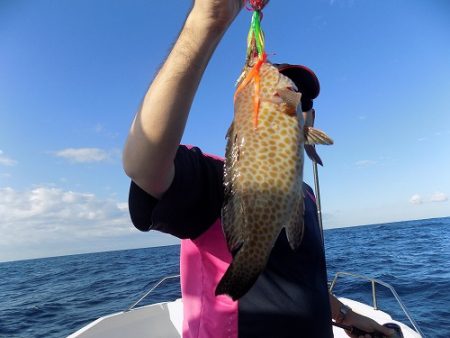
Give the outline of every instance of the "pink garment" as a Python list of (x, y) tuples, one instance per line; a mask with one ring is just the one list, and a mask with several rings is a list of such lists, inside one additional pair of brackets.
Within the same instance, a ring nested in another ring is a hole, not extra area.
[[(208, 230), (195, 240), (181, 240), (180, 268), (181, 278), (181, 287), (183, 303), (183, 338), (238, 338), (238, 303), (227, 296), (215, 296), (215, 289), (231, 262), (232, 258), (227, 246), (220, 219), (218, 219)], [(306, 189), (307, 195), (316, 203), (315, 196)], [(223, 160), (216, 156), (204, 154), (204, 155)]]
[[(227, 246), (220, 219), (218, 219), (208, 230), (195, 240), (181, 240), (180, 268), (184, 318), (183, 319), (183, 338), (236, 338), (238, 334), (238, 303), (227, 296), (215, 296), (215, 289), (231, 262), (232, 258)], [(203, 154), (207, 156), (220, 160), (224, 159), (213, 155)]]
[(314, 203), (315, 204), (317, 203), (315, 195), (310, 192), (309, 190), (305, 189), (305, 190), (307, 194)]
[(238, 326), (238, 303), (227, 296), (215, 296), (215, 288), (231, 262), (231, 255), (228, 250), (222, 229), (221, 223), (219, 219), (205, 233), (195, 240), (181, 240), (180, 267), (184, 317), (183, 322), (183, 338), (237, 338)]

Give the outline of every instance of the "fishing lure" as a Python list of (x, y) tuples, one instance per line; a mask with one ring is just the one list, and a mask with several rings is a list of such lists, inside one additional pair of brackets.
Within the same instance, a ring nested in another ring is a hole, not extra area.
[[(261, 65), (267, 60), (267, 55), (265, 52), (265, 43), (264, 34), (261, 28), (261, 21), (263, 17), (262, 10), (270, 0), (245, 0), (247, 10), (253, 11), (250, 28), (247, 39), (246, 67), (238, 80), (238, 85), (234, 97), (234, 101), (237, 95), (253, 80), (254, 86), (254, 109), (253, 116), (254, 126), (256, 129), (258, 125), (258, 121), (260, 102), (260, 85), (261, 81), (260, 74)], [(256, 63), (252, 64), (256, 58)]]

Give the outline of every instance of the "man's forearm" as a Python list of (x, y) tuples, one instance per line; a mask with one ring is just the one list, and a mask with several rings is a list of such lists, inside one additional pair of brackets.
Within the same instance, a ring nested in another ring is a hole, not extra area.
[(189, 15), (179, 36), (170, 54), (151, 85), (133, 122), (125, 147), (123, 158), (125, 171), (140, 187), (156, 197), (160, 196), (168, 187), (172, 181), (174, 172), (173, 161), (178, 146), (183, 134), (189, 111), (202, 76), (212, 54), (226, 29), (226, 27), (213, 28), (204, 23), (193, 9)]

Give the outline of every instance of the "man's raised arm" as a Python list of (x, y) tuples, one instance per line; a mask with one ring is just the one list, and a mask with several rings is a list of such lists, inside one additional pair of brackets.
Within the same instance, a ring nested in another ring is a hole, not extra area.
[(186, 20), (178, 38), (165, 62), (150, 86), (145, 96), (140, 109), (134, 119), (125, 146), (123, 156), (123, 164), (125, 172), (137, 185), (150, 194), (158, 198), (169, 188), (174, 176), (174, 167), (173, 162), (177, 149), (182, 137), (192, 102), (205, 69), (216, 47), (223, 35), (242, 7), (243, 0), (196, 0)]

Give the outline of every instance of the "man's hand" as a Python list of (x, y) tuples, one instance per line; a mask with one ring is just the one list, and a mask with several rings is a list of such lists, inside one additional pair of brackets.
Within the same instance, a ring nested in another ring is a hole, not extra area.
[[(394, 335), (395, 331), (379, 324), (371, 318), (366, 317), (351, 310), (345, 317), (341, 324), (349, 325), (367, 332), (378, 332), (388, 337)], [(353, 338), (372, 338), (371, 335), (367, 334), (363, 336), (359, 336), (351, 334), (350, 332), (346, 331), (347, 335)]]

